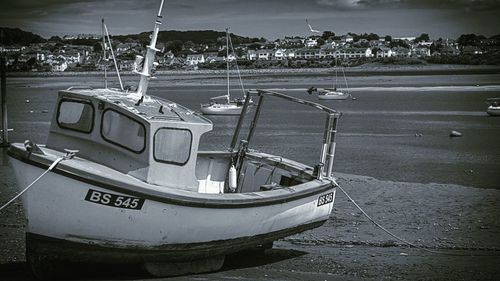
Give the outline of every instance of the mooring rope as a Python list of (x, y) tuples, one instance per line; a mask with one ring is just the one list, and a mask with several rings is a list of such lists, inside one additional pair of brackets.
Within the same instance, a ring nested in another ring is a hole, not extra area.
[(450, 253), (438, 251), (431, 250), (421, 246), (419, 246), (404, 239), (394, 234), (390, 231), (377, 222), (362, 209), (349, 195), (334, 179), (330, 179), (335, 186), (339, 188), (342, 192), (348, 199), (351, 202), (363, 213), (363, 215), (379, 228), (397, 240), (409, 246), (428, 252), (435, 254), (454, 256), (498, 256), (496, 255), (483, 255), (473, 254), (469, 255), (456, 253)]
[(70, 159), (65, 156), (66, 157), (60, 157), (55, 160), (49, 167), (47, 170), (46, 170), (37, 178), (19, 193), (10, 200), (0, 207), (0, 211), (7, 207), (8, 206), (23, 194), (37, 182), (42, 178), (49, 172), (59, 164), (62, 160), (68, 159)]
[(42, 178), (49, 172), (53, 170), (61, 161), (69, 159), (72, 159), (78, 151), (76, 150), (66, 150), (66, 155), (62, 157), (57, 158), (49, 167), (49, 168), (25, 188), (15, 196), (6, 203), (1, 206), (3, 207), (0, 207), (0, 211), (1, 211), (8, 206), (27, 191), (29, 189)]

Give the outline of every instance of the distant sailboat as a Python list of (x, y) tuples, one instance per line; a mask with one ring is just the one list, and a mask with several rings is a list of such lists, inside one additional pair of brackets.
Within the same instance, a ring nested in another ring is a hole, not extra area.
[(487, 102), (489, 105), (487, 109), (487, 114), (491, 116), (500, 116), (500, 98), (489, 98), (488, 97)]
[(323, 100), (343, 100), (347, 99), (351, 96), (348, 91), (347, 79), (346, 79), (344, 70), (341, 67), (342, 73), (342, 74), (345, 85), (343, 88), (339, 87), (338, 74), (338, 69), (337, 64), (335, 59), (335, 78), (334, 83), (332, 88), (329, 88), (317, 89), (313, 87), (308, 90), (309, 94), (312, 94), (313, 91), (317, 91), (318, 95), (318, 99)]
[(230, 73), (229, 50), (230, 45), (234, 55), (234, 48), (232, 48), (232, 43), (229, 34), (228, 29), (226, 29), (226, 56), (227, 78), (227, 94), (210, 98), (209, 104), (202, 104), (200, 109), (203, 114), (210, 115), (240, 115), (243, 107), (245, 96), (246, 98), (245, 90), (242, 83), (241, 78), (237, 64), (236, 59), (235, 62), (243, 94), (243, 98), (239, 98), (231, 99), (230, 88)]

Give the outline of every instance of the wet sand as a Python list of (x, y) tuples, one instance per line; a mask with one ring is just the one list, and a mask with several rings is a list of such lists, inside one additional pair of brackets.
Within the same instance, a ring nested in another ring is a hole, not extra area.
[[(71, 278), (88, 280), (299, 280), (496, 280), (500, 275), (500, 220), (500, 190), (482, 189), (452, 185), (407, 183), (383, 181), (368, 177), (338, 174), (339, 183), (372, 217), (394, 233), (421, 247), (442, 253), (436, 254), (409, 247), (393, 239), (372, 224), (338, 190), (334, 210), (329, 220), (320, 228), (289, 237), (275, 243), (274, 248), (266, 251), (264, 255), (245, 253), (229, 256), (222, 270), (212, 273), (185, 276), (174, 278), (154, 278), (141, 271), (139, 267), (124, 265), (103, 266), (99, 265), (70, 266)], [(0, 275), (3, 280), (31, 280), (24, 256), (24, 221), (21, 204), (17, 202), (2, 213), (0, 228)], [(0, 175), (8, 180), (6, 184), (14, 185), (12, 175), (6, 166), (2, 166)], [(14, 194), (13, 189), (2, 186), (2, 200)]]
[[(278, 241), (264, 256), (246, 253), (229, 256), (223, 268), (219, 272), (171, 278), (177, 280), (430, 280), (497, 280), (500, 276), (500, 197), (500, 118), (488, 118), (484, 112), (484, 98), (498, 95), (499, 74), (469, 74), (465, 75), (379, 76), (364, 76), (352, 79), (352, 87), (359, 100), (334, 103), (344, 114), (341, 123), (335, 168), (339, 182), (354, 199), (375, 219), (388, 229), (412, 243), (444, 254), (436, 254), (409, 248), (375, 227), (338, 191), (333, 212), (326, 224), (319, 228)], [(37, 142), (45, 142), (56, 90), (70, 86), (75, 77), (32, 78), (14, 78), (8, 81), (9, 101), (11, 105), (12, 141), (20, 142), (27, 138)], [(271, 114), (262, 116), (262, 134), (256, 136), (256, 149), (268, 144), (271, 153), (288, 155), (311, 164), (317, 159), (316, 141), (321, 138), (322, 122), (296, 108), (279, 108), (270, 100), (267, 105), (275, 109)], [(24, 222), (21, 202), (17, 202), (0, 213), (0, 280), (31, 280), (24, 258)], [(152, 92), (195, 108), (205, 99), (220, 92), (224, 87), (224, 80), (219, 77), (185, 77), (181, 75), (152, 82)], [(135, 266), (93, 266), (71, 267), (72, 278), (87, 280), (155, 280)], [(267, 88), (283, 89), (287, 94), (309, 98), (301, 91), (311, 83), (326, 87), (331, 81), (330, 77), (309, 78), (284, 76), (274, 77), (248, 77), (248, 88), (261, 83)], [(17, 186), (4, 149), (0, 155), (0, 202), (5, 202), (17, 192)], [(215, 129), (207, 138), (208, 148), (221, 149), (231, 135), (235, 120), (230, 118), (213, 118)], [(447, 136), (451, 128), (459, 128), (465, 137), (453, 140)], [(288, 111), (305, 114), (306, 118), (284, 115)], [(389, 92), (383, 87), (410, 87)], [(436, 86), (455, 87), (447, 90), (435, 89)], [(431, 87), (424, 92), (411, 87)], [(287, 125), (298, 120), (297, 128)], [(275, 128), (283, 129), (284, 133), (276, 134)], [(88, 78), (79, 78), (78, 82), (86, 82)], [(456, 86), (473, 86), (461, 90)], [(286, 140), (287, 146), (279, 145)], [(414, 133), (423, 133), (421, 138)]]

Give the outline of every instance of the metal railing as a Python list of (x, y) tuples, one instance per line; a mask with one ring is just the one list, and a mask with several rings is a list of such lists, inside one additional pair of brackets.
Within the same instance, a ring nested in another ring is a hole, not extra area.
[[(252, 95), (259, 97), (254, 115), (251, 123), (246, 141), (244, 141), (245, 145), (245, 149), (249, 144), (254, 134), (261, 111), (263, 102), (265, 96), (272, 96), (287, 100), (296, 103), (312, 107), (327, 113), (322, 146), (320, 160), (317, 166), (317, 172), (316, 176), (319, 180), (324, 177), (330, 178), (332, 174), (336, 143), (335, 144), (335, 139), (337, 131), (337, 124), (340, 117), (341, 113), (324, 105), (290, 96), (277, 92), (265, 90), (248, 90), (243, 107), (230, 145), (230, 151), (234, 153), (243, 123)], [(237, 162), (241, 163), (241, 159)]]

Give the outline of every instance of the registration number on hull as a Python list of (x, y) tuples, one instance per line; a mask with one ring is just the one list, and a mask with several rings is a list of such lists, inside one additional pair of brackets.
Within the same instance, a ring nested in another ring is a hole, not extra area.
[(141, 198), (125, 196), (103, 192), (91, 189), (90, 188), (86, 195), (85, 200), (94, 203), (114, 207), (127, 209), (140, 210), (144, 203), (145, 199)]
[(322, 195), (318, 198), (318, 203), (317, 205), (318, 207), (329, 203), (333, 202), (334, 197), (333, 192), (330, 193)]

